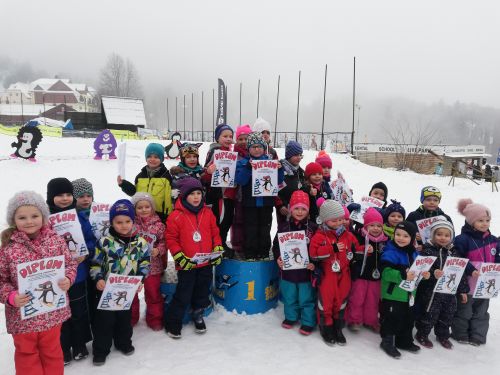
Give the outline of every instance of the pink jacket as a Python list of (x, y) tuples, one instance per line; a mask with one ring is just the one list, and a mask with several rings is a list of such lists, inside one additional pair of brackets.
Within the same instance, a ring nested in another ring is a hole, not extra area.
[(148, 236), (143, 234), (151, 234), (155, 236), (156, 240), (153, 247), (158, 249), (160, 253), (159, 256), (155, 257), (151, 256), (150, 265), (150, 275), (155, 275), (162, 274), (165, 267), (163, 263), (162, 259), (165, 258), (166, 252), (165, 242), (164, 238), (165, 226), (161, 221), (157, 214), (155, 214), (147, 218), (141, 218), (136, 215), (135, 223), (137, 230), (141, 236), (145, 238), (149, 242)]
[(12, 235), (10, 243), (1, 249), (0, 264), (0, 302), (5, 304), (5, 309), (7, 332), (11, 334), (18, 334), (40, 332), (47, 330), (66, 321), (71, 315), (69, 305), (61, 309), (48, 313), (39, 315), (25, 320), (21, 320), (21, 316), (20, 309), (10, 305), (8, 299), (11, 292), (18, 290), (17, 269), (17, 265), (23, 263), (61, 255), (65, 256), (66, 277), (73, 283), (76, 277), (76, 273), (77, 263), (72, 258), (65, 241), (52, 230), (48, 226), (44, 226), (36, 239), (30, 240), (25, 233), (16, 230)]

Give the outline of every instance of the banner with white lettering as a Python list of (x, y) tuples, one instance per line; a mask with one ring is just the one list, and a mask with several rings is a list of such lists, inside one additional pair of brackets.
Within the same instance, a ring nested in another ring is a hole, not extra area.
[(237, 152), (226, 151), (220, 150), (216, 150), (214, 153), (213, 158), (216, 169), (212, 175), (211, 186), (214, 187), (234, 187), (235, 185), (234, 181), (238, 156)]
[(418, 255), (415, 259), (409, 270), (415, 273), (415, 277), (412, 281), (404, 280), (400, 283), (399, 287), (409, 292), (413, 292), (417, 288), (423, 277), (421, 273), (429, 271), (429, 270), (437, 258), (438, 257), (432, 256), (422, 256)]
[(78, 218), (76, 209), (71, 209), (59, 213), (53, 214), (49, 216), (49, 224), (56, 233), (64, 239), (71, 253), (73, 258), (85, 256), (89, 254), (84, 238), (80, 223)]
[(294, 231), (292, 232), (288, 232), (278, 233), (278, 239), (281, 257), (283, 264), (283, 270), (304, 269), (309, 264), (309, 260), (307, 244), (307, 239), (305, 231)]
[(93, 202), (91, 206), (89, 217), (89, 221), (91, 225), (93, 233), (97, 240), (104, 236), (108, 235), (109, 231), (110, 225), (109, 213), (111, 205), (102, 203)]
[(252, 166), (252, 196), (257, 197), (276, 196), (278, 193), (278, 168), (279, 162), (276, 160), (251, 160), (250, 162)]
[(332, 189), (332, 199), (333, 199), (340, 203), (344, 206), (348, 206), (349, 204), (354, 203), (351, 190), (340, 171), (337, 173), (337, 179), (333, 181), (330, 185)]
[(443, 268), (444, 273), (442, 277), (438, 279), (434, 289), (434, 292), (446, 294), (456, 294), (458, 287), (464, 272), (467, 264), (469, 260), (464, 258), (452, 257), (448, 257)]
[(437, 216), (416, 221), (416, 225), (417, 225), (419, 233), (420, 234), (422, 243), (427, 243), (430, 238), (431, 234), (431, 226), (434, 222), (439, 221), (447, 221), (446, 217), (445, 217), (441, 215)]
[(370, 207), (380, 208), (380, 209), (384, 206), (384, 202), (383, 201), (373, 197), (365, 196), (361, 198), (360, 206), (362, 207), (358, 210), (352, 211), (350, 215), (350, 218), (355, 221), (361, 224), (365, 223), (363, 217), (367, 209)]
[(480, 275), (477, 280), (476, 287), (473, 293), (473, 298), (488, 299), (497, 297), (499, 293), (500, 289), (500, 264), (490, 263), (482, 263), (480, 269)]
[(65, 263), (64, 256), (62, 255), (19, 264), (17, 266), (18, 290), (20, 294), (24, 294), (30, 297), (29, 303), (20, 308), (21, 315), (21, 319), (28, 319), (38, 315), (48, 313), (63, 308), (67, 305), (67, 294), (59, 288), (58, 282), (65, 278)]
[(217, 116), (216, 125), (225, 124), (226, 124), (227, 114), (227, 89), (225, 85), (223, 80), (219, 78), (218, 81), (218, 88), (217, 111)]
[(103, 292), (97, 308), (101, 310), (119, 311), (124, 310), (129, 310), (131, 306), (134, 297), (138, 289), (141, 284), (142, 276), (127, 276), (111, 273), (110, 273), (107, 279), (105, 288)]

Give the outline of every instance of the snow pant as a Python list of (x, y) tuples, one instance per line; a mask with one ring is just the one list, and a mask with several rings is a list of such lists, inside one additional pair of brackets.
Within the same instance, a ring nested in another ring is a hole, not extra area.
[(87, 285), (86, 280), (72, 285), (68, 291), (70, 310), (71, 308), (71, 317), (62, 324), (60, 341), (63, 352), (67, 352), (73, 348), (73, 350), (79, 350), (84, 347), (86, 343), (92, 340), (92, 336), (87, 301)]
[(438, 339), (448, 339), (450, 336), (450, 327), (457, 309), (457, 303), (456, 296), (447, 294), (433, 293), (432, 302), (430, 306), (428, 306), (430, 301), (422, 301), (422, 310), (416, 319), (415, 326), (419, 335), (427, 337), (433, 328), (435, 334)]
[(93, 352), (93, 356), (102, 356), (106, 357), (109, 354), (113, 341), (115, 346), (119, 350), (127, 350), (132, 344), (132, 337), (133, 331), (131, 323), (131, 310), (115, 311), (101, 310), (97, 310), (95, 314)]
[(271, 246), (271, 231), (273, 206), (266, 206), (264, 207), (244, 207), (244, 231), (245, 243), (244, 250), (246, 259), (263, 258), (268, 258)]
[(206, 267), (197, 268), (190, 270), (178, 270), (178, 283), (172, 300), (166, 311), (165, 318), (165, 329), (179, 331), (182, 329), (182, 321), (188, 306), (190, 305), (193, 311), (203, 309), (210, 305), (210, 287), (213, 279), (212, 266), (204, 266)]
[(280, 282), (280, 289), (283, 300), (285, 319), (292, 321), (300, 321), (301, 325), (312, 327), (316, 326), (316, 313), (315, 309), (316, 305), (316, 300), (315, 291), (310, 282), (295, 283), (281, 279)]
[(244, 243), (244, 208), (242, 202), (236, 201), (235, 202), (234, 219), (232, 224), (231, 231), (231, 244), (234, 251), (241, 254), (243, 253)]
[(60, 324), (45, 331), (13, 335), (13, 339), (15, 347), (15, 355), (14, 353), (16, 374), (21, 375), (60, 375), (64, 374), (64, 364), (60, 341), (61, 329)]
[(328, 326), (333, 324), (334, 320), (338, 320), (343, 318), (343, 311), (345, 307), (345, 303), (348, 297), (351, 285), (350, 276), (348, 272), (333, 272), (328, 266), (323, 268), (323, 275), (320, 284), (318, 288), (319, 292), (318, 297), (318, 321), (321, 326)]
[(227, 235), (231, 227), (233, 221), (234, 215), (234, 200), (226, 198), (217, 200), (212, 206), (212, 211), (216, 218), (217, 223), (219, 230), (221, 239), (223, 245), (226, 245)]
[(352, 283), (352, 287), (349, 296), (348, 303), (346, 309), (345, 319), (348, 324), (364, 324), (376, 328), (379, 326), (379, 311), (381, 288), (380, 281), (367, 280), (359, 278)]
[(382, 338), (389, 336), (395, 336), (395, 345), (400, 348), (405, 348), (409, 346), (413, 343), (413, 338), (412, 333), (414, 322), (414, 313), (408, 302), (404, 302), (388, 300), (382, 300), (381, 307), (381, 328), (380, 333)]
[[(160, 292), (161, 274), (149, 275), (145, 278), (144, 285), (146, 308), (146, 324), (151, 328), (163, 327), (163, 320), (164, 300)], [(134, 297), (131, 309), (131, 321), (132, 327), (136, 325), (140, 317), (140, 302), (137, 293)]]
[(99, 303), (98, 295), (98, 291), (97, 291), (95, 282), (90, 278), (88, 278), (86, 283), (87, 289), (87, 302), (89, 314), (89, 319), (92, 327), (94, 323), (94, 317), (96, 309), (97, 311), (98, 301)]
[[(473, 298), (469, 294), (467, 304), (457, 303), (457, 310), (451, 326), (453, 339), (454, 338), (458, 340), (463, 339), (475, 339), (484, 345), (486, 342), (487, 334), (489, 327), (489, 315), (488, 311), (489, 303), (489, 299), (479, 299)], [(461, 296), (457, 296), (458, 299)]]

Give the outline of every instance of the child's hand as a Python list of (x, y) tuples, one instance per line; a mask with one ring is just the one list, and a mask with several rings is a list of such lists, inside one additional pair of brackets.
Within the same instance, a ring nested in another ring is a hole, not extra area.
[(24, 294), (16, 294), (16, 295), (14, 298), (14, 306), (19, 308), (24, 306), (30, 301), (30, 297), (28, 295)]
[(421, 252), (422, 250), (422, 245), (419, 244), (415, 246), (415, 248), (417, 252)]
[(283, 262), (281, 257), (280, 256), (277, 260), (277, 263), (280, 269), (283, 269)]
[(81, 263), (85, 260), (86, 256), (82, 256), (77, 258), (76, 259), (77, 263), (79, 264)]
[(418, 234), (417, 232), (416, 236), (416, 240), (419, 241), (423, 240), (422, 239), (419, 232)]
[(373, 249), (374, 250), (372, 245), (368, 245), (367, 250), (368, 253), (373, 253)]
[(151, 254), (152, 257), (157, 257), (160, 253), (159, 249), (157, 248), (153, 248)]
[(472, 272), (472, 277), (475, 278), (479, 277), (480, 274), (478, 270), (476, 270)]
[(415, 272), (413, 271), (408, 271), (407, 274), (407, 279), (405, 280), (409, 281), (413, 281), (416, 277)]
[(422, 273), (422, 277), (426, 280), (428, 280), (429, 279), (431, 274), (430, 273), (429, 271), (425, 271), (423, 272)]
[(104, 280), (99, 280), (96, 284), (96, 289), (100, 291), (102, 291), (106, 288), (105, 287), (106, 284)]
[(282, 164), (279, 162), (276, 164), (278, 165), (278, 169), (281, 169), (282, 168)]
[(344, 191), (341, 195), (341, 197), (343, 200), (347, 200), (348, 196)]
[(468, 297), (466, 293), (462, 293), (461, 295), (460, 293), (461, 298), (461, 302), (462, 304), (466, 304), (468, 300)]
[(314, 271), (315, 267), (316, 266), (312, 263), (309, 263), (306, 268), (307, 269), (311, 271)]
[(71, 282), (69, 278), (65, 277), (65, 278), (58, 281), (58, 285), (60, 289), (66, 292), (71, 286)]
[(215, 164), (211, 164), (211, 165), (207, 167), (206, 172), (211, 175), (215, 172), (216, 167)]
[(117, 177), (117, 182), (119, 186), (122, 184), (123, 180), (121, 176), (119, 174)]
[(442, 270), (438, 269), (437, 268), (434, 272), (434, 277), (437, 279), (441, 278), (443, 276), (444, 272)]
[(282, 207), (281, 207), (279, 211), (282, 216), (288, 216), (289, 212), (288, 208), (284, 206)]
[(310, 193), (310, 195), (315, 196), (317, 195), (317, 189), (311, 186)]
[(143, 288), (143, 284), (141, 283), (138, 288), (137, 293), (137, 294), (141, 292)]
[(341, 251), (345, 249), (345, 244), (342, 242), (338, 242), (337, 245), (338, 249)]

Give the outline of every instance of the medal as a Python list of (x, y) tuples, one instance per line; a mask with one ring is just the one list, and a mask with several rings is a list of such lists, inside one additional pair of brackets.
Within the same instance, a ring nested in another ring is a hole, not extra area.
[(199, 231), (195, 231), (193, 234), (193, 241), (196, 242), (200, 242), (202, 238), (201, 237), (201, 233), (200, 235)]
[(415, 301), (414, 298), (413, 294), (411, 294), (409, 300), (409, 306), (411, 307), (413, 306)]
[(324, 191), (322, 195), (324, 199), (328, 199), (328, 194), (325, 192)]
[(375, 269), (372, 274), (372, 277), (377, 280), (378, 279), (380, 278), (380, 273), (378, 269)]
[(492, 256), (495, 256), (496, 254), (496, 248), (491, 248), (491, 250), (490, 251)]
[(349, 261), (353, 259), (353, 254), (352, 252), (348, 252), (347, 254), (347, 258)]
[(302, 188), (302, 184), (299, 182), (297, 186), (298, 186), (297, 189), (301, 189)]
[(337, 260), (335, 260), (332, 264), (332, 271), (337, 273), (340, 272), (340, 266)]
[(322, 221), (320, 217), (318, 216), (316, 219), (316, 223), (319, 225), (323, 224), (322, 223)]

